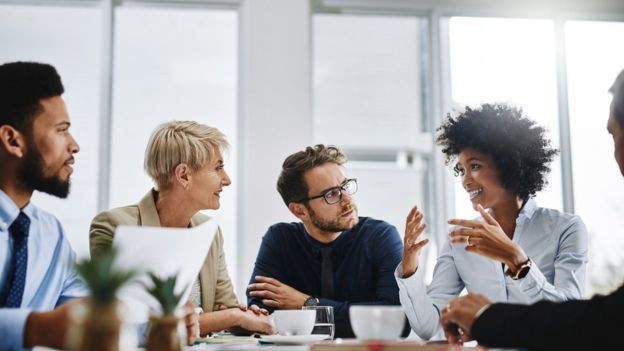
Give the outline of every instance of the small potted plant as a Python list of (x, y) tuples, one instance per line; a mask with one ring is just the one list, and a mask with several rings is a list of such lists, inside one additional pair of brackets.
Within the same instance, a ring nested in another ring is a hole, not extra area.
[(122, 320), (119, 311), (119, 301), (116, 296), (120, 288), (134, 277), (136, 273), (132, 270), (120, 270), (113, 267), (117, 252), (114, 248), (89, 260), (84, 260), (76, 265), (77, 271), (86, 284), (90, 291), (90, 296), (85, 299), (80, 311), (74, 314), (74, 324), (75, 328), (73, 332), (74, 338), (70, 342), (70, 348), (79, 351), (118, 351), (121, 325)]
[(177, 276), (162, 279), (153, 273), (149, 273), (153, 285), (146, 288), (148, 293), (154, 297), (159, 302), (161, 309), (160, 314), (153, 314), (150, 316), (146, 342), (145, 347), (147, 351), (181, 351), (183, 346), (183, 337), (179, 331), (182, 326), (180, 317), (176, 315), (176, 308), (183, 294), (177, 294), (174, 292)]

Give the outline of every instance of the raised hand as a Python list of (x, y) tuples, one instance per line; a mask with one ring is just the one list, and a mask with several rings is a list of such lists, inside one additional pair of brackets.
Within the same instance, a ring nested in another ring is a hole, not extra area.
[(247, 287), (250, 292), (250, 296), (261, 299), (264, 306), (280, 309), (300, 309), (308, 296), (289, 286), (273, 278), (261, 276), (255, 276), (256, 283), (251, 284)]
[(481, 214), (485, 222), (474, 220), (453, 219), (448, 221), (449, 224), (462, 227), (449, 232), (450, 239), (452, 243), (467, 243), (466, 250), (492, 259), (506, 264), (513, 272), (522, 264), (528, 260), (528, 257), (519, 245), (512, 241), (493, 217), (479, 204), (477, 208)]
[(406, 278), (414, 274), (418, 267), (419, 263), (419, 258), (421, 250), (428, 242), (428, 239), (422, 237), (421, 235), (426, 227), (426, 223), (423, 223), (424, 215), (415, 205), (410, 211), (406, 219), (406, 226), (404, 238), (404, 251), (402, 261), (402, 267), (403, 277)]

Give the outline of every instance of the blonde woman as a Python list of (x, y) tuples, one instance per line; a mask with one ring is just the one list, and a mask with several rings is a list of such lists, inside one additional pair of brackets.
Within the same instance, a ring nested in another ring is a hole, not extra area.
[[(92, 256), (97, 256), (112, 246), (115, 229), (118, 225), (133, 225), (163, 227), (185, 227), (197, 226), (209, 218), (198, 211), (202, 210), (216, 209), (220, 208), (220, 193), (232, 183), (224, 168), (222, 152), (229, 147), (225, 137), (218, 129), (190, 121), (174, 121), (160, 125), (150, 137), (145, 155), (144, 168), (156, 185), (136, 204), (114, 209), (100, 213), (93, 219), (90, 229), (90, 250)], [(243, 306), (238, 304), (227, 270), (223, 248), (223, 236), (219, 229), (192, 290), (190, 300), (197, 306), (201, 306), (205, 313), (200, 314), (200, 331), (201, 335), (226, 329), (238, 333), (257, 333), (273, 334), (273, 328), (266, 311), (254, 306), (248, 310)]]

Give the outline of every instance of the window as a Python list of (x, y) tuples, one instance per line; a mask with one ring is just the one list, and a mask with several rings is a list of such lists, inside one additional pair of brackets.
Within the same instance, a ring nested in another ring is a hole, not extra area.
[(314, 142), (336, 145), (344, 149), (350, 161), (347, 165), (350, 176), (358, 178), (359, 189), (356, 195), (360, 214), (385, 220), (396, 226), (401, 234), (404, 230), (405, 218), (411, 206), (418, 205), (424, 209), (429, 205), (426, 186), (428, 156), (431, 151), (431, 138), (426, 128), (423, 103), (423, 44), (421, 39), (426, 20), (411, 16), (382, 16), (315, 14), (314, 19)]
[[(223, 193), (220, 211), (221, 227), (224, 233), (226, 258), (232, 281), (236, 281), (236, 173), (237, 57), (237, 13), (229, 10), (185, 9), (149, 7), (120, 7), (116, 9), (114, 58), (111, 186), (110, 190), (111, 208), (136, 203), (154, 185), (143, 169), (144, 153), (150, 134), (161, 123), (173, 120), (194, 120), (220, 129), (227, 137), (232, 147), (228, 154), (224, 155), (227, 171), (233, 182)], [(207, 213), (212, 217), (218, 213)]]
[(110, 147), (111, 168), (105, 171), (110, 173), (110, 203), (98, 209), (98, 189), (103, 186), (99, 173), (101, 144), (99, 127), (101, 118), (108, 118), (101, 113), (102, 60), (104, 56), (102, 8), (97, 1), (85, 2), (84, 6), (62, 6), (44, 2), (37, 5), (0, 5), (0, 62), (27, 60), (51, 63), (58, 69), (66, 88), (65, 98), (72, 121), (72, 132), (82, 148), (77, 155), (70, 197), (63, 200), (37, 193), (33, 201), (58, 217), (68, 233), (68, 238), (80, 257), (88, 256), (88, 228), (97, 211), (138, 202), (153, 184), (143, 171), (143, 156), (149, 135), (160, 123), (176, 119), (195, 120), (218, 128), (227, 135), (232, 148), (225, 156), (227, 170), (234, 183), (223, 192), (221, 210), (210, 216), (220, 216), (224, 235), (226, 256), (232, 280), (236, 282), (236, 221), (237, 99), (238, 15), (235, 10), (202, 7), (131, 5), (116, 5), (114, 12), (113, 85), (112, 127)]
[(0, 62), (23, 61), (37, 61), (49, 63), (55, 66), (62, 78), (66, 92), (63, 96), (72, 122), (71, 131), (82, 149), (76, 156), (75, 172), (72, 176), (71, 194), (67, 199), (60, 199), (41, 193), (36, 192), (33, 199), (34, 203), (57, 216), (62, 224), (73, 247), (79, 257), (88, 257), (88, 230), (91, 219), (97, 212), (98, 166), (98, 150), (99, 134), (98, 130), (100, 79), (100, 57), (101, 18), (99, 9), (95, 7), (85, 7), (0, 5), (0, 42), (2, 46), (0, 53)]
[[(455, 109), (463, 110), (466, 105), (474, 107), (487, 102), (506, 102), (522, 108), (527, 115), (549, 131), (548, 135), (554, 147), (559, 148), (559, 131), (557, 99), (554, 33), (554, 26), (552, 20), (490, 18), (452, 17), (449, 22), (450, 63), (452, 100)], [(559, 159), (555, 158), (552, 164), (547, 187), (537, 194), (536, 200), (540, 206), (562, 210), (561, 169)], [(456, 215), (461, 218), (472, 218), (476, 215), (458, 176), (456, 183), (455, 192)]]
[(624, 239), (622, 232), (624, 225), (624, 189), (622, 185), (622, 177), (613, 156), (613, 141), (607, 133), (606, 127), (611, 97), (608, 91), (616, 76), (624, 67), (624, 48), (619, 44), (624, 34), (624, 23), (576, 21), (570, 21), (565, 25), (569, 95), (569, 101), (574, 181), (575, 211), (583, 218), (590, 236), (589, 287), (591, 293), (607, 293), (620, 285), (623, 277), (621, 269), (623, 263)]

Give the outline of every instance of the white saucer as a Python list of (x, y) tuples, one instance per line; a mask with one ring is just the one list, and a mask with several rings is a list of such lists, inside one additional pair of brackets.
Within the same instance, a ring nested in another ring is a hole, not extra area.
[(261, 336), (260, 341), (264, 341), (269, 342), (276, 344), (291, 344), (289, 345), (298, 344), (302, 344), (311, 343), (327, 339), (329, 338), (329, 335), (317, 334), (311, 334), (309, 335), (294, 335), (290, 336), (274, 335), (265, 335)]

